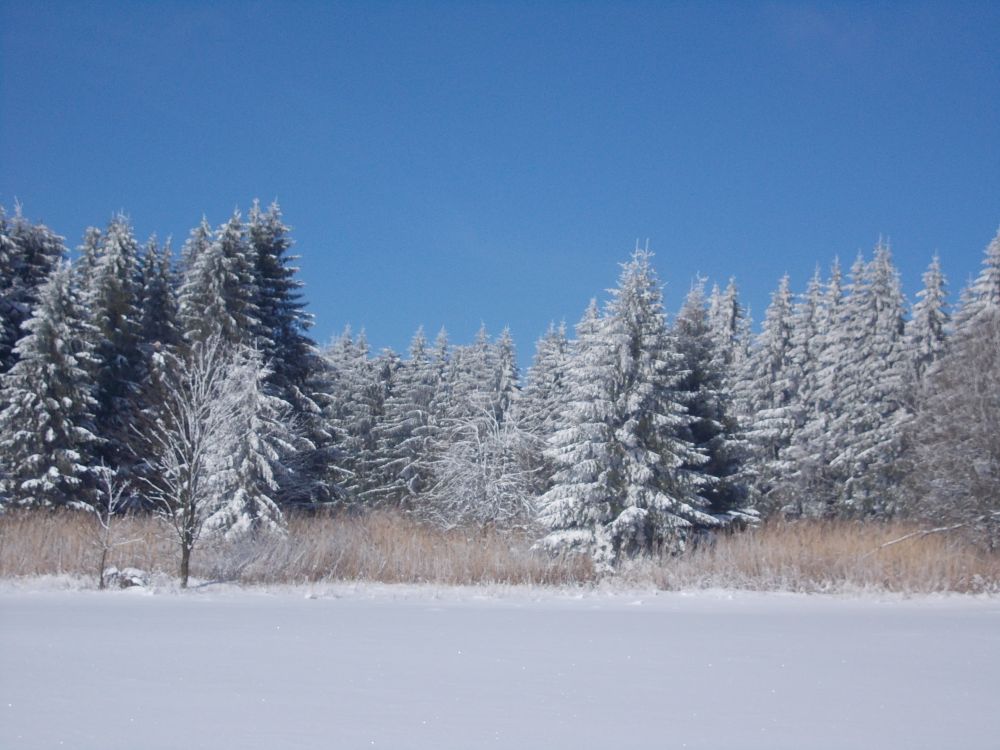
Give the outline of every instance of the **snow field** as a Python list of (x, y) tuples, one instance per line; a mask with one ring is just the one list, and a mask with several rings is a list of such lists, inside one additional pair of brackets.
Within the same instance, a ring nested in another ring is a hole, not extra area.
[(181, 594), (0, 589), (0, 747), (7, 748), (431, 748), (880, 748), (996, 748), (1000, 743), (1000, 600), (992, 598), (875, 599), (711, 592), (668, 594), (371, 586), (263, 591), (204, 588)]

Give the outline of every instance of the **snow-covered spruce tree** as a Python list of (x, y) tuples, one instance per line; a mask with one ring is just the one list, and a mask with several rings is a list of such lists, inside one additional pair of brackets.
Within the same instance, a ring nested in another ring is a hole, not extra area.
[(922, 278), (924, 286), (917, 294), (917, 302), (913, 305), (912, 317), (906, 326), (907, 348), (912, 367), (907, 380), (915, 383), (921, 381), (931, 367), (945, 353), (947, 346), (947, 333), (950, 323), (946, 290), (946, 281), (941, 269), (939, 258), (936, 253)]
[(800, 517), (818, 512), (813, 484), (814, 475), (813, 456), (807, 450), (806, 427), (819, 408), (819, 385), (820, 365), (825, 338), (824, 315), (824, 287), (818, 268), (810, 281), (806, 291), (795, 304), (793, 309), (791, 343), (789, 362), (792, 374), (791, 378), (797, 384), (795, 401), (791, 411), (793, 426), (790, 441), (781, 449), (780, 458), (784, 470), (776, 480), (772, 495), (785, 512)]
[(775, 488), (789, 470), (782, 458), (782, 451), (790, 442), (794, 433), (797, 383), (791, 357), (793, 341), (793, 308), (788, 275), (784, 275), (766, 311), (762, 330), (755, 343), (747, 363), (748, 369), (743, 404), (748, 420), (747, 436), (750, 448), (750, 470), (753, 476), (752, 493), (753, 504), (766, 514), (782, 509), (781, 498), (774, 495)]
[(357, 477), (361, 451), (372, 425), (369, 415), (364, 413), (362, 395), (367, 383), (372, 379), (367, 342), (363, 332), (356, 339), (349, 326), (324, 349), (322, 354), (326, 367), (326, 399), (322, 409), (326, 428), (331, 434), (336, 453), (327, 467), (329, 484), (342, 488), (339, 494), (341, 502), (351, 503), (355, 501), (352, 492)]
[(140, 309), (140, 339), (148, 360), (149, 352), (177, 346), (182, 340), (178, 317), (177, 280), (174, 273), (170, 244), (160, 246), (151, 238), (142, 257), (139, 271), (140, 287), (139, 305)]
[(498, 422), (504, 421), (512, 410), (520, 396), (520, 373), (517, 361), (516, 348), (509, 327), (505, 327), (495, 345), (495, 355), (493, 359), (495, 364), (494, 385), (494, 413)]
[(539, 500), (539, 522), (550, 531), (540, 543), (552, 552), (587, 552), (605, 569), (616, 561), (617, 555), (612, 543), (610, 526), (620, 512), (618, 464), (620, 460), (615, 442), (613, 389), (614, 367), (614, 352), (602, 329), (603, 323), (596, 299), (592, 300), (576, 328), (576, 338), (570, 344), (566, 382), (566, 400), (559, 420), (560, 428), (549, 437), (546, 453), (555, 468), (551, 487)]
[(442, 390), (442, 395), (449, 396), (433, 446), (432, 484), (420, 511), (435, 521), (447, 525), (462, 523), (508, 525), (523, 524), (532, 519), (535, 511), (533, 477), (537, 469), (531, 459), (540, 447), (534, 437), (523, 428), (518, 417), (519, 389), (515, 346), (509, 330), (505, 329), (495, 344), (490, 344), (485, 329), (481, 327), (473, 346), (460, 348), (452, 358), (450, 390)]
[[(815, 336), (807, 351), (813, 360), (800, 384), (799, 414), (803, 424), (793, 433), (787, 456), (791, 471), (781, 489), (788, 494), (790, 511), (804, 515), (829, 517), (836, 514), (840, 478), (830, 464), (837, 451), (836, 438), (830, 427), (840, 408), (838, 391), (847, 345), (847, 330), (843, 323), (844, 291), (839, 261), (835, 260), (831, 268), (830, 277), (824, 288), (815, 318)], [(796, 317), (794, 355), (795, 362), (800, 362), (802, 357), (800, 340), (810, 329), (801, 307)]]
[(22, 325), (29, 317), (38, 300), (39, 289), (65, 254), (65, 249), (61, 238), (54, 234), (44, 225), (31, 223), (23, 216), (21, 207), (17, 204), (13, 218), (8, 219), (0, 206), (0, 325), (0, 373), (8, 371), (16, 360), (14, 347), (23, 334)]
[(711, 324), (708, 307), (704, 294), (704, 281), (699, 279), (691, 288), (675, 321), (673, 331), (683, 362), (684, 375), (679, 384), (691, 421), (684, 437), (706, 458), (684, 468), (697, 472), (706, 479), (699, 493), (705, 500), (709, 511), (722, 521), (743, 523), (756, 521), (756, 512), (748, 508), (748, 491), (744, 469), (747, 445), (734, 411), (731, 395), (728, 390), (724, 370), (728, 352), (719, 350), (719, 339)]
[(99, 228), (92, 226), (85, 228), (83, 239), (77, 249), (79, 257), (73, 265), (76, 282), (80, 288), (86, 289), (90, 287), (91, 275), (97, 264), (103, 242), (103, 235)]
[(241, 402), (237, 416), (244, 422), (231, 449), (224, 500), (206, 521), (206, 530), (220, 532), (229, 539), (258, 536), (264, 533), (284, 533), (284, 522), (276, 500), (279, 487), (273, 467), (279, 466), (283, 458), (294, 453), (297, 438), (291, 427), (291, 409), (285, 400), (267, 394), (265, 385), (270, 372), (264, 365), (259, 351), (244, 349), (235, 353), (227, 378)]
[(379, 471), (385, 482), (385, 502), (407, 508), (419, 506), (421, 497), (431, 488), (434, 456), (433, 450), (438, 428), (433, 407), (443, 370), (442, 365), (432, 353), (421, 327), (411, 341), (409, 359), (403, 362), (397, 374), (395, 387), (386, 400), (384, 417), (376, 427), (377, 434)]
[[(517, 405), (517, 419), (523, 430), (534, 438), (543, 447), (558, 430), (567, 399), (569, 377), (568, 373), (570, 348), (565, 323), (558, 326), (551, 325), (537, 343), (533, 363), (528, 372), (527, 382)], [(533, 479), (537, 495), (541, 495), (550, 488), (554, 466), (541, 449), (530, 457), (534, 468)]]
[(961, 304), (955, 315), (954, 330), (956, 334), (961, 335), (964, 329), (972, 329), (979, 318), (991, 319), (1000, 305), (1000, 230), (998, 233), (986, 248), (980, 273), (970, 286), (963, 291)]
[(384, 463), (380, 461), (378, 427), (384, 418), (386, 402), (392, 391), (399, 364), (399, 357), (387, 349), (374, 358), (369, 358), (369, 347), (363, 331), (355, 340), (348, 328), (324, 353), (330, 371), (329, 382), (330, 393), (325, 412), (337, 452), (337, 457), (329, 468), (332, 480), (344, 488), (344, 502), (373, 505), (382, 502), (386, 493), (381, 472)]
[(39, 507), (82, 507), (91, 502), (95, 462), (94, 455), (98, 442), (93, 430), (96, 403), (91, 373), (94, 363), (92, 330), (84, 320), (82, 307), (73, 286), (70, 266), (63, 264), (56, 267), (38, 291), (38, 300), (31, 317), (24, 325), (25, 335), (15, 348), (16, 363), (0, 380), (5, 405), (0, 414), (0, 459), (2, 463), (2, 496), (15, 505)]
[(908, 365), (904, 327), (906, 307), (889, 247), (880, 242), (870, 263), (856, 264), (852, 276), (852, 286), (844, 306), (844, 319), (847, 335), (842, 371), (837, 382), (835, 414), (829, 427), (837, 449), (830, 466), (844, 480), (840, 486), (839, 512), (844, 515), (888, 515), (894, 511), (898, 493), (902, 428), (908, 418), (903, 390)]
[(211, 239), (206, 221), (192, 232), (183, 252), (185, 264), (179, 299), (179, 316), (184, 337), (190, 343), (207, 339), (217, 332), (230, 344), (254, 344), (259, 324), (258, 311), (256, 306), (257, 294), (254, 278), (254, 263), (239, 212), (235, 212), (229, 221), (220, 227)]
[(442, 397), (436, 406), (445, 431), (453, 425), (464, 424), (469, 417), (478, 416), (485, 409), (497, 414), (501, 413), (500, 398), (497, 387), (499, 382), (498, 376), (497, 349), (491, 344), (486, 328), (483, 324), (478, 331), (473, 344), (453, 347), (445, 376), (446, 386), (441, 392)]
[(740, 301), (738, 287), (734, 278), (730, 278), (725, 290), (720, 291), (717, 285), (713, 287), (708, 303), (708, 323), (716, 352), (717, 366), (722, 369), (727, 389), (733, 393), (748, 355), (750, 340), (750, 324), (746, 310)]
[[(226, 532), (232, 523), (242, 530), (273, 528), (281, 525), (281, 515), (262, 488), (261, 473), (267, 471), (270, 431), (266, 399), (260, 394), (261, 370), (259, 355), (244, 345), (228, 343), (219, 331), (191, 344), (182, 362), (163, 362), (164, 398), (153, 418), (143, 426), (143, 434), (148, 442), (147, 454), (156, 474), (145, 482), (159, 514), (172, 531), (179, 548), (179, 577), (182, 588), (187, 586), (192, 552), (208, 532)], [(167, 352), (159, 356), (164, 360), (173, 356)]]
[(97, 391), (96, 428), (102, 439), (101, 458), (111, 469), (128, 477), (139, 452), (134, 449), (135, 435), (134, 426), (140, 406), (139, 401), (140, 384), (144, 378), (141, 342), (141, 280), (137, 245), (127, 218), (118, 214), (110, 222), (89, 273), (83, 295), (94, 326), (95, 348), (98, 364), (95, 376)]
[(296, 450), (286, 462), (288, 470), (279, 477), (279, 496), (284, 503), (308, 504), (329, 499), (324, 477), (331, 437), (325, 426), (320, 405), (323, 396), (315, 390), (316, 377), (324, 366), (314, 341), (307, 334), (313, 323), (313, 316), (306, 312), (302, 290), (304, 283), (296, 277), (298, 270), (293, 264), (299, 257), (289, 254), (292, 241), (277, 203), (272, 203), (265, 212), (256, 200), (250, 210), (247, 232), (252, 258), (258, 322), (256, 333), (256, 343), (270, 371), (266, 384), (268, 394), (289, 404), (300, 434)]
[(715, 526), (719, 522), (705, 511), (706, 503), (698, 494), (705, 481), (689, 467), (699, 463), (700, 452), (682, 437), (691, 423), (678, 390), (684, 374), (681, 355), (667, 330), (660, 289), (648, 252), (638, 250), (624, 268), (605, 315), (599, 318), (592, 307), (578, 328), (578, 340), (573, 348), (569, 397), (563, 427), (550, 441), (550, 454), (557, 467), (552, 488), (541, 499), (540, 519), (552, 531), (541, 543), (553, 549), (583, 547), (589, 550), (600, 567), (613, 565), (624, 556), (682, 548), (688, 530), (694, 525)]
[(303, 406), (297, 402), (311, 400), (304, 390), (316, 351), (315, 344), (306, 333), (313, 324), (313, 317), (305, 311), (302, 290), (304, 283), (296, 278), (298, 269), (291, 265), (298, 257), (287, 253), (292, 245), (288, 227), (283, 223), (280, 209), (275, 202), (264, 212), (255, 200), (250, 212), (247, 233), (254, 265), (253, 269), (257, 314), (257, 343), (265, 362), (272, 363), (268, 384), (276, 395), (292, 405), (297, 411), (314, 409), (315, 404)]
[(566, 393), (569, 346), (565, 323), (558, 326), (551, 324), (545, 333), (537, 342), (535, 355), (527, 376), (527, 381), (521, 396), (519, 407), (525, 429), (546, 441), (556, 430)]

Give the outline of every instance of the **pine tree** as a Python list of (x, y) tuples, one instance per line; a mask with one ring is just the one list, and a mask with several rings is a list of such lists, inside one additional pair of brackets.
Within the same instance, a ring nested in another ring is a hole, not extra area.
[(439, 403), (442, 425), (446, 430), (486, 411), (498, 414), (500, 409), (498, 388), (500, 371), (497, 360), (497, 351), (490, 341), (486, 327), (482, 324), (472, 345), (454, 347), (446, 375), (447, 387), (441, 393), (447, 400)]
[(56, 267), (38, 291), (38, 301), (30, 319), (24, 325), (26, 334), (16, 346), (17, 363), (0, 378), (5, 405), (0, 415), (0, 455), (3, 464), (1, 493), (12, 504), (41, 507), (78, 507), (89, 502), (95, 467), (94, 453), (99, 441), (93, 431), (96, 402), (90, 373), (95, 361), (92, 346), (93, 334), (83, 315), (82, 306), (72, 285), (72, 272), (67, 264)]

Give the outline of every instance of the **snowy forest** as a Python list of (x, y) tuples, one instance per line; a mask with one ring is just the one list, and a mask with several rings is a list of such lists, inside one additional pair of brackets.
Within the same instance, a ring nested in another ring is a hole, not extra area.
[(363, 333), (348, 330), (324, 347), (315, 343), (290, 231), (278, 207), (253, 204), (245, 218), (238, 212), (217, 228), (202, 220), (175, 254), (169, 243), (138, 242), (126, 216), (116, 215), (104, 229), (90, 228), (72, 253), (63, 238), (15, 210), (0, 217), (0, 514), (76, 510), (109, 522), (120, 514), (148, 514), (175, 534), (183, 578), (200, 539), (281, 536), (290, 515), (319, 518), (326, 508), (345, 518), (387, 508), (443, 528), (517, 529), (543, 554), (585, 556), (600, 570), (613, 571), (626, 559), (674, 555), (723, 531), (737, 533), (774, 519), (914, 520), (928, 529), (955, 528), (991, 551), (1000, 542), (1000, 233), (986, 246), (980, 273), (952, 302), (937, 257), (931, 259), (912, 304), (904, 294), (889, 246), (881, 242), (845, 269), (835, 260), (799, 291), (782, 277), (759, 324), (748, 319), (735, 281), (695, 279), (676, 312), (667, 310), (652, 253), (638, 248), (624, 263), (609, 298), (592, 300), (574, 327), (553, 323), (535, 345), (533, 365), (522, 374), (511, 333), (480, 330), (472, 343), (453, 343), (446, 333), (417, 329), (407, 352), (371, 351)]

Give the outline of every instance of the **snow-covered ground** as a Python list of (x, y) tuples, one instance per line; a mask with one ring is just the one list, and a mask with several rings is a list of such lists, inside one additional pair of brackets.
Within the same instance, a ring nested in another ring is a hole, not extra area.
[(268, 592), (208, 587), (186, 593), (63, 591), (5, 584), (0, 590), (0, 748), (159, 748), (431, 748), (858, 748), (999, 748), (1000, 737), (1000, 600), (965, 597), (910, 599), (705, 592), (686, 594), (329, 586)]

